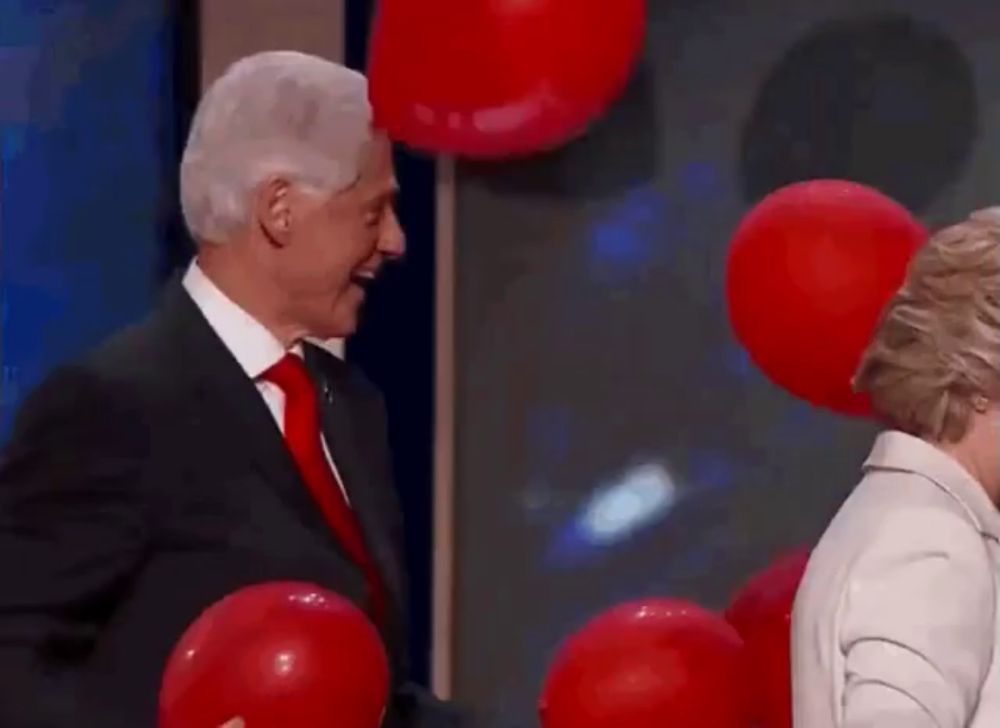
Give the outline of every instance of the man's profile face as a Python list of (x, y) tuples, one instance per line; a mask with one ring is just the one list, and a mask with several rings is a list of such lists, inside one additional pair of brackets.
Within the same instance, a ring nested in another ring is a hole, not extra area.
[(292, 225), (287, 244), (281, 252), (278, 272), (282, 289), (286, 292), (290, 315), (312, 336), (324, 339), (346, 337), (356, 330), (360, 308), (366, 296), (366, 290), (386, 260), (400, 257), (405, 252), (405, 239), (393, 207), (397, 190), (391, 143), (384, 135), (376, 134), (366, 146), (357, 180), (348, 189), (330, 194), (298, 189), (290, 197)]

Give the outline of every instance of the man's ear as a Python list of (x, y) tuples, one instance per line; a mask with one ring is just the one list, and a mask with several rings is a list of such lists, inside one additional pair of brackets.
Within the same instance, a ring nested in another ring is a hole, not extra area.
[(259, 184), (254, 199), (254, 214), (259, 223), (273, 243), (280, 246), (286, 245), (289, 239), (292, 222), (291, 199), (291, 187), (288, 181), (280, 177), (272, 177)]

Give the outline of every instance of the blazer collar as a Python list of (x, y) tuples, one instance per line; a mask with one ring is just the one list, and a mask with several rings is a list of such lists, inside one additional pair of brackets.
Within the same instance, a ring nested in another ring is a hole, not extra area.
[(202, 270), (196, 261), (192, 261), (182, 280), (182, 286), (216, 335), (251, 380), (256, 380), (285, 356), (286, 348), (269, 330), (224, 293)]
[(167, 288), (160, 314), (166, 322), (169, 338), (178, 349), (174, 354), (179, 363), (176, 373), (181, 388), (192, 392), (195, 404), (191, 417), (211, 420), (209, 431), (219, 440), (220, 454), (223, 444), (228, 457), (236, 457), (253, 465), (276, 492), (311, 528), (327, 534), (329, 530), (302, 481), (294, 461), (281, 434), (257, 389), (255, 382), (205, 318), (204, 314), (180, 282), (174, 282)]
[(982, 533), (1000, 542), (1000, 511), (987, 495), (980, 484), (967, 470), (948, 454), (924, 440), (899, 431), (888, 431), (879, 435), (871, 453), (864, 465), (865, 470), (891, 470), (915, 473), (928, 479), (959, 502)]

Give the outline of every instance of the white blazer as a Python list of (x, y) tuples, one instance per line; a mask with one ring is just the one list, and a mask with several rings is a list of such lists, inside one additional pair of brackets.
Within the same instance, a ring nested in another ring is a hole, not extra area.
[(793, 710), (795, 728), (999, 728), (1000, 724), (1000, 628), (997, 606), (1000, 592), (1000, 513), (976, 481), (953, 458), (918, 438), (894, 431), (881, 434), (864, 466), (863, 480), (844, 503), (812, 554), (794, 605), (792, 631)]

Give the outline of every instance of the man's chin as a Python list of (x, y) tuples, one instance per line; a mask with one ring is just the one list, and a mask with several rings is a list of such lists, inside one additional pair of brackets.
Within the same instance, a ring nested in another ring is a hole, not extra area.
[(310, 337), (309, 343), (339, 358), (344, 359), (346, 352), (346, 337), (316, 338)]
[(341, 327), (335, 330), (325, 330), (317, 334), (312, 334), (309, 338), (314, 342), (322, 345), (326, 342), (331, 342), (331, 346), (336, 346), (337, 342), (341, 342), (352, 336), (356, 332), (356, 328), (347, 328)]
[(345, 339), (357, 332), (359, 321), (359, 310), (352, 312), (339, 312), (328, 320), (319, 322), (313, 328), (312, 337), (321, 340), (340, 340)]

